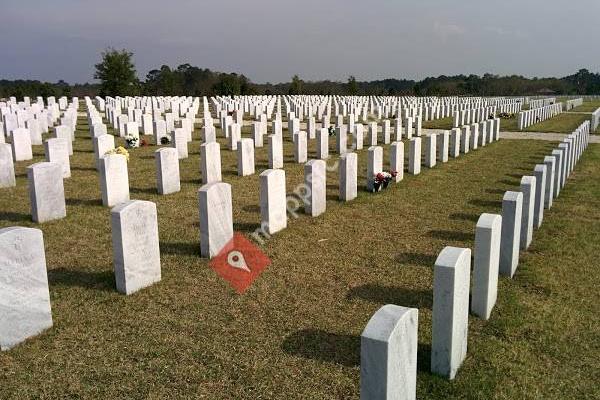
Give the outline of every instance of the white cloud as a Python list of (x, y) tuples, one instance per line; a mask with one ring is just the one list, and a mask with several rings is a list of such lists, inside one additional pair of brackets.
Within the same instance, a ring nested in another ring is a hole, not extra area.
[(463, 36), (466, 32), (466, 28), (457, 24), (441, 23), (437, 20), (434, 24), (433, 29), (434, 34), (440, 38), (445, 42), (449, 39), (454, 37)]

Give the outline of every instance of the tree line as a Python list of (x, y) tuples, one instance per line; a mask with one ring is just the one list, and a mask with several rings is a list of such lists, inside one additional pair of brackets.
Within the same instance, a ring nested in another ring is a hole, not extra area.
[(352, 75), (345, 82), (333, 81), (305, 81), (295, 74), (288, 83), (254, 83), (242, 74), (220, 72), (185, 64), (172, 68), (166, 65), (148, 72), (144, 80), (138, 78), (131, 51), (108, 48), (101, 55), (101, 61), (95, 65), (94, 77), (100, 83), (70, 84), (63, 81), (52, 83), (29, 80), (0, 80), (0, 98), (31, 96), (110, 96), (143, 95), (158, 96), (181, 95), (189, 96), (299, 94), (356, 95), (477, 96), (559, 95), (600, 95), (600, 74), (583, 69), (572, 75), (560, 78), (529, 78), (517, 75), (503, 76), (488, 74), (482, 75), (464, 75), (429, 77), (419, 81), (394, 78), (370, 81), (358, 81)]

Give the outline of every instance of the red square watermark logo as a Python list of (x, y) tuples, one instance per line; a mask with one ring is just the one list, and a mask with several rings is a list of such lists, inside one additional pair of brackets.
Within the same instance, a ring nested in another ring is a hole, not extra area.
[(238, 232), (234, 232), (233, 239), (225, 245), (218, 255), (213, 258), (209, 263), (212, 268), (235, 289), (238, 294), (242, 294), (272, 261), (254, 244), (242, 234)]

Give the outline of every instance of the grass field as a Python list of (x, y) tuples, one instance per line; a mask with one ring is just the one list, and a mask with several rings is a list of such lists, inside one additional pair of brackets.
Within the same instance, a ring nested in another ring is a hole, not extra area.
[[(547, 120), (532, 125), (523, 130), (526, 132), (540, 132), (563, 133), (571, 133), (585, 121), (590, 119), (589, 114), (576, 114), (562, 113)], [(501, 123), (501, 129), (504, 129)]]
[[(572, 133), (580, 124), (589, 119), (589, 114), (574, 114), (562, 113), (550, 119), (530, 126), (523, 130), (523, 132), (539, 132), (562, 133)], [(443, 129), (447, 130), (452, 129), (452, 119), (446, 119), (437, 120), (424, 122), (422, 127), (430, 129)], [(519, 132), (516, 116), (515, 118), (501, 119), (501, 131), (514, 132)]]
[(447, 130), (452, 129), (453, 121), (453, 117), (448, 117), (444, 118), (432, 120), (422, 122), (422, 127), (426, 129), (442, 129)]
[[(498, 303), (489, 322), (470, 317), (468, 357), (453, 383), (429, 374), (433, 263), (444, 245), (472, 247), (476, 220), (481, 212), (500, 212), (503, 191), (518, 190), (521, 175), (528, 174), (556, 144), (543, 141), (500, 141), (405, 180), (376, 195), (361, 192), (359, 198), (348, 204), (337, 202), (337, 173), (328, 173), (327, 212), (318, 218), (300, 217), (262, 246), (272, 263), (244, 295), (237, 295), (199, 256), (197, 192), (200, 185), (198, 139), (190, 145), (190, 158), (180, 161), (182, 189), (177, 195), (157, 196), (155, 189), (153, 146), (132, 151), (129, 172), (132, 198), (157, 202), (163, 281), (128, 297), (116, 293), (113, 275), (109, 210), (101, 206), (99, 183), (93, 165), (93, 152), (85, 122), (81, 119), (71, 163), (73, 176), (65, 182), (68, 216), (62, 220), (39, 225), (30, 222), (25, 167), (42, 158), (42, 146), (35, 146), (35, 161), (17, 163), (18, 187), (0, 191), (0, 226), (36, 226), (44, 231), (54, 323), (53, 329), (0, 356), (0, 399), (67, 398), (349, 399), (359, 397), (360, 334), (372, 314), (383, 304), (390, 303), (419, 308), (419, 348), (418, 399), (536, 399), (599, 398), (597, 361), (600, 356), (599, 304), (595, 295), (600, 275), (596, 260), (600, 247), (600, 146), (592, 144), (535, 236), (513, 280), (500, 278)], [(267, 167), (266, 148), (256, 150), (257, 175), (237, 177), (235, 154), (222, 148), (223, 179), (232, 184), (235, 229), (248, 234), (260, 223), (258, 173)], [(291, 142), (284, 144), (288, 193), (303, 180), (303, 166), (291, 163)], [(359, 181), (364, 184), (366, 151), (359, 152)], [(308, 155), (316, 151), (312, 142)], [(384, 160), (390, 159), (386, 146)]]
[(595, 100), (591, 101), (584, 101), (584, 103), (580, 106), (574, 108), (569, 112), (592, 112), (599, 108), (600, 108), (600, 100)]

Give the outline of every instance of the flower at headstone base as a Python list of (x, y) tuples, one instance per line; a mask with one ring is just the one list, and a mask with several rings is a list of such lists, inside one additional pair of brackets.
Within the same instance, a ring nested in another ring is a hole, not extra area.
[(139, 139), (137, 137), (130, 135), (129, 135), (125, 137), (125, 141), (127, 148), (139, 147), (138, 146)]
[(146, 140), (147, 139), (141, 139), (140, 144), (143, 148), (144, 147), (148, 146), (148, 144)]
[(396, 175), (397, 175), (397, 171), (393, 171), (387, 172), (384, 172), (386, 171), (375, 174), (375, 177), (373, 187), (373, 192), (377, 192), (381, 189), (385, 189)]
[(124, 147), (120, 146), (116, 148), (108, 151), (105, 154), (105, 155), (116, 154), (124, 155), (125, 156), (127, 161), (129, 161), (129, 153)]
[(163, 146), (164, 145), (170, 144), (171, 141), (169, 137), (165, 136), (163, 136), (164, 137), (161, 137), (160, 142)]
[(334, 136), (335, 132), (335, 130), (333, 126), (330, 126), (328, 129), (329, 136)]

